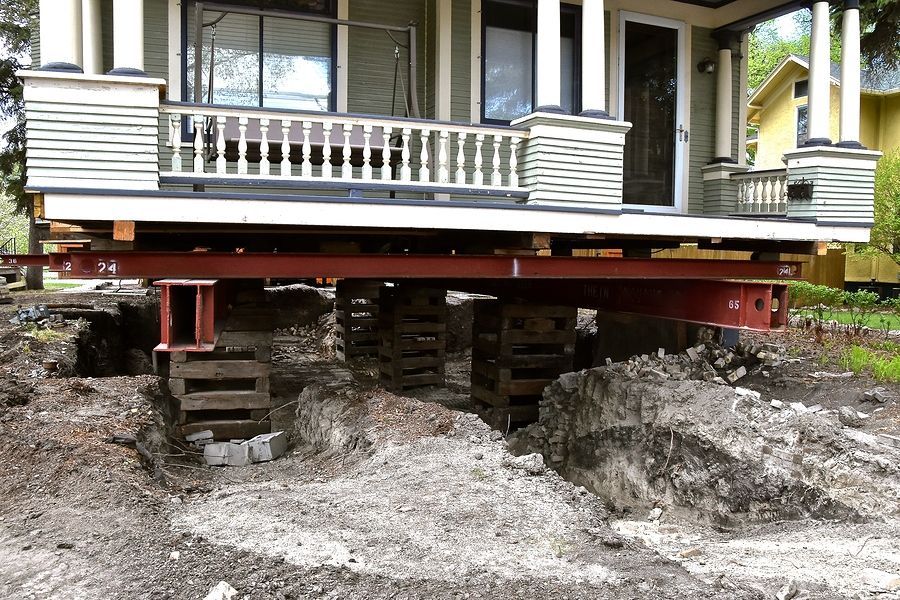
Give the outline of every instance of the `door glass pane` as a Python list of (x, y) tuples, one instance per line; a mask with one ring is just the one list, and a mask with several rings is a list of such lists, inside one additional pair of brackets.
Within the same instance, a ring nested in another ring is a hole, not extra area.
[(331, 26), (327, 24), (274, 18), (263, 18), (263, 105), (267, 107), (288, 108), (302, 110), (327, 111), (330, 107), (331, 81)]
[(678, 33), (675, 29), (628, 21), (625, 26), (624, 89), (624, 119), (634, 124), (626, 136), (624, 164), (624, 184), (623, 201), (628, 204), (639, 204), (661, 206), (674, 206), (676, 105), (677, 95), (677, 49)]
[(575, 72), (574, 39), (563, 37), (561, 40), (561, 107), (566, 114), (574, 114), (574, 90)]
[(512, 120), (530, 113), (532, 109), (532, 52), (533, 34), (529, 31), (524, 31), (488, 26), (485, 30), (484, 116), (488, 119)]
[[(214, 27), (205, 27), (203, 33), (201, 72), (202, 76), (202, 102), (209, 102), (209, 93), (211, 54), (214, 61), (212, 104), (259, 106), (259, 17), (235, 14), (228, 14)], [(187, 99), (193, 101), (194, 55), (194, 10), (188, 10), (186, 67), (187, 71)]]

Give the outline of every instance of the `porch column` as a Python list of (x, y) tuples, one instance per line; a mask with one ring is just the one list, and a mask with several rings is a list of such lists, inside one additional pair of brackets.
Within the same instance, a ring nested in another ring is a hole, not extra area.
[(864, 148), (859, 140), (860, 132), (860, 27), (859, 0), (844, 0), (844, 7), (842, 33), (841, 72), (840, 141), (837, 145), (841, 147), (854, 148)]
[(39, 13), (40, 56), (43, 70), (56, 70), (82, 72), (81, 0), (40, 0)]
[(716, 38), (719, 46), (716, 70), (717, 76), (715, 149), (713, 163), (736, 163), (732, 155), (733, 89), (732, 41), (735, 35), (727, 31), (717, 32)]
[(816, 1), (812, 7), (812, 23), (808, 96), (808, 141), (803, 145), (808, 146), (831, 145), (829, 122), (830, 104), (830, 46), (829, 1)]
[(113, 67), (109, 74), (118, 75), (130, 75), (145, 76), (144, 67), (144, 39), (143, 16), (143, 0), (114, 0), (113, 7), (113, 48), (114, 52)]
[(560, 0), (538, 0), (537, 7), (537, 68), (536, 105), (534, 112), (562, 112), (561, 106), (561, 43)]
[(609, 118), (605, 96), (606, 76), (604, 0), (583, 0), (582, 9), (582, 79), (582, 116), (602, 118)]
[(82, 22), (82, 32), (83, 64), (84, 72), (90, 74), (102, 74), (102, 44), (100, 0), (81, 0)]

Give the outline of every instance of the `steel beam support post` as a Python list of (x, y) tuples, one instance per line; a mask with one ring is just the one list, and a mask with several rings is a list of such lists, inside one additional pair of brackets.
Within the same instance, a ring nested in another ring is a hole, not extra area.
[(219, 332), (216, 325), (217, 317), (217, 310), (221, 312), (223, 305), (219, 300), (222, 290), (217, 280), (184, 279), (165, 279), (153, 283), (161, 289), (160, 298), (160, 344), (154, 348), (155, 351), (168, 352), (184, 351), (189, 352), (208, 352), (214, 350)]

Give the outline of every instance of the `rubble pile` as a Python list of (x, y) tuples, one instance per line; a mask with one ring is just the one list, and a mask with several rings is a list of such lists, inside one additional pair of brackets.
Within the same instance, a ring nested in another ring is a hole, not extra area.
[(287, 438), (283, 431), (258, 435), (248, 440), (231, 440), (227, 442), (215, 442), (212, 430), (206, 430), (185, 436), (186, 442), (202, 451), (205, 463), (210, 466), (246, 466), (253, 463), (268, 462), (273, 460), (284, 454), (287, 448)]
[(48, 328), (53, 327), (59, 327), (65, 325), (65, 320), (62, 314), (58, 313), (52, 313), (46, 304), (40, 304), (25, 308), (19, 307), (16, 311), (15, 315), (8, 321), (12, 324), (17, 325), (28, 323), (35, 323), (40, 326)]
[(664, 349), (660, 348), (657, 353), (634, 356), (622, 363), (614, 363), (607, 357), (606, 362), (608, 368), (631, 379), (654, 379), (659, 381), (672, 380), (678, 381), (695, 380), (711, 382), (723, 385), (732, 384), (749, 374), (761, 373), (765, 376), (788, 360), (784, 347), (774, 344), (747, 344), (739, 342), (732, 351), (711, 343), (703, 343), (687, 348), (685, 352), (678, 354), (666, 354)]

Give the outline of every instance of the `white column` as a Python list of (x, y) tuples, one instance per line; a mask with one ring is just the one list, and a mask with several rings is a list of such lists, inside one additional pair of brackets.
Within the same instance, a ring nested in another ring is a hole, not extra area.
[(114, 0), (113, 5), (113, 69), (110, 73), (119, 74), (144, 74), (144, 39), (143, 16), (143, 0)]
[(560, 14), (560, 0), (538, 0), (537, 13), (537, 78), (535, 110), (542, 109), (560, 112), (561, 96), (561, 37)]
[(842, 34), (841, 69), (840, 141), (839, 146), (860, 148), (860, 80), (860, 25), (859, 0), (845, 0), (844, 6)]
[(812, 7), (812, 23), (808, 96), (808, 140), (807, 145), (827, 145), (831, 143), (829, 122), (830, 104), (830, 44), (829, 1), (816, 1)]
[(436, 0), (436, 38), (436, 65), (435, 104), (436, 116), (438, 120), (451, 120), (451, 63), (452, 55), (451, 51), (452, 33), (452, 0)]
[(102, 73), (102, 44), (100, 0), (81, 0), (82, 20), (82, 31), (83, 67), (85, 73), (94, 74)]
[(583, 0), (582, 15), (582, 115), (603, 117), (608, 116), (605, 92), (606, 79), (605, 34), (605, 27), (604, 0)]
[(69, 70), (81, 70), (82, 60), (81, 0), (40, 0), (39, 13), (40, 43), (41, 62), (42, 66), (52, 69)]
[[(717, 79), (715, 149), (715, 160), (719, 162), (729, 162), (733, 159), (732, 154), (733, 91), (732, 79), (733, 75), (732, 64), (732, 51), (730, 47), (720, 47), (718, 54), (718, 62), (716, 67)], [(725, 46), (725, 43), (720, 43), (720, 46)]]

